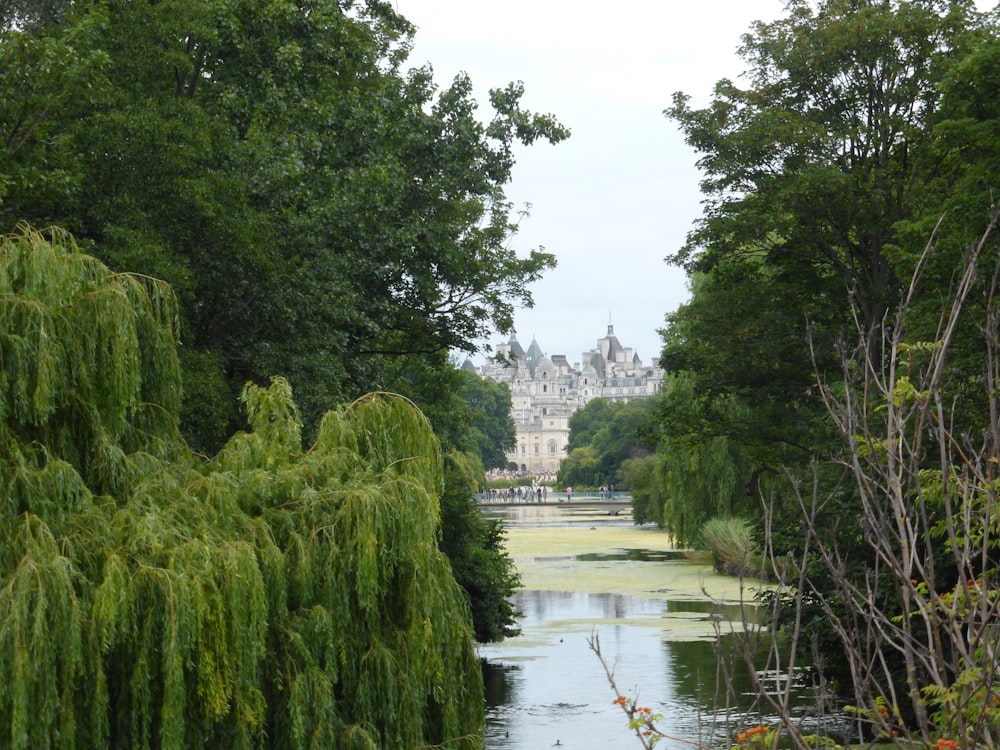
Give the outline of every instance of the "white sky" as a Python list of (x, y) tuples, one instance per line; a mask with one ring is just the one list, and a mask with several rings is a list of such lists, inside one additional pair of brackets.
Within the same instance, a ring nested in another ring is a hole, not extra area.
[(410, 66), (431, 63), (440, 86), (447, 85), (460, 70), (468, 73), (482, 102), (483, 119), (491, 113), (486, 101), (487, 91), (519, 79), (525, 83), (524, 106), (532, 111), (554, 114), (573, 134), (556, 147), (543, 142), (521, 150), (507, 194), (517, 207), (529, 202), (532, 208), (513, 244), (523, 254), (540, 246), (557, 256), (559, 266), (531, 287), (536, 307), (516, 312), (516, 337), (526, 349), (535, 337), (546, 354), (566, 354), (574, 363), (606, 333), (609, 317), (623, 346), (632, 346), (646, 363), (659, 354), (664, 316), (689, 298), (684, 272), (665, 263), (664, 257), (680, 248), (700, 211), (699, 174), (695, 167), (696, 155), (685, 143), (677, 127), (663, 116), (674, 91), (684, 91), (698, 104), (707, 104), (713, 84), (722, 77), (738, 78), (745, 68), (735, 53), (741, 37), (755, 20), (774, 20), (783, 12), (781, 0), (638, 0), (619, 4), (556, 0), (395, 0), (396, 10), (418, 27)]

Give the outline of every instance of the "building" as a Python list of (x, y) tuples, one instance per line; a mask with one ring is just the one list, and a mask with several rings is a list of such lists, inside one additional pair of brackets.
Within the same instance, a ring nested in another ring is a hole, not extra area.
[(570, 415), (594, 398), (623, 402), (659, 394), (664, 374), (656, 358), (646, 367), (632, 348), (622, 346), (609, 323), (606, 337), (598, 339), (596, 348), (581, 355), (580, 361), (571, 365), (564, 354), (547, 356), (534, 338), (526, 352), (513, 334), (508, 341), (497, 346), (496, 354), (478, 368), (467, 360), (465, 367), (477, 371), (480, 376), (507, 384), (511, 388), (513, 417), (517, 434), (517, 443), (513, 452), (508, 453), (509, 463), (520, 471), (536, 475), (556, 475), (560, 462), (567, 454)]

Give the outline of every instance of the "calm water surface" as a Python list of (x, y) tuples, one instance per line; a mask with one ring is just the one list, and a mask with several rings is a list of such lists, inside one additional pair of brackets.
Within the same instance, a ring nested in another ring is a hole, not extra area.
[[(724, 723), (723, 697), (714, 695), (720, 679), (712, 618), (737, 618), (736, 605), (714, 602), (690, 582), (713, 576), (710, 567), (664, 551), (626, 547), (608, 550), (599, 540), (613, 530), (616, 540), (630, 529), (647, 540), (649, 532), (633, 526), (630, 520), (575, 514), (566, 507), (487, 508), (486, 514), (505, 518), (509, 549), (527, 584), (516, 596), (522, 634), (499, 644), (481, 646), (487, 697), (487, 750), (534, 750), (555, 746), (574, 749), (642, 747), (629, 729), (599, 660), (587, 644), (595, 632), (621, 692), (665, 716), (659, 726), (679, 739), (657, 747), (680, 748), (729, 746), (719, 726)], [(583, 542), (577, 554), (566, 545), (580, 536), (560, 536), (559, 529), (584, 525), (594, 543)], [(749, 692), (749, 677), (745, 674), (735, 676), (737, 691)]]

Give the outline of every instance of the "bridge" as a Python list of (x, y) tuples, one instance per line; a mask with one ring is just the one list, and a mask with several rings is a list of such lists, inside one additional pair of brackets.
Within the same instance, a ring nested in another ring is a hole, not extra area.
[(624, 493), (616, 494), (613, 499), (601, 500), (599, 495), (573, 493), (573, 500), (568, 500), (562, 495), (551, 496), (540, 502), (521, 499), (509, 500), (477, 500), (478, 504), (483, 507), (564, 507), (574, 512), (589, 513), (604, 515), (618, 516), (623, 513), (630, 514), (632, 507), (632, 497)]

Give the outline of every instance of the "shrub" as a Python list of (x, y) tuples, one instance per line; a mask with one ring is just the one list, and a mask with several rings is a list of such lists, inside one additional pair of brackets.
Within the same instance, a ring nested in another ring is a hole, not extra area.
[(728, 517), (715, 517), (706, 522), (701, 528), (699, 534), (701, 546), (711, 553), (715, 569), (719, 572), (730, 575), (759, 574), (759, 550), (754, 540), (750, 523), (744, 519)]

